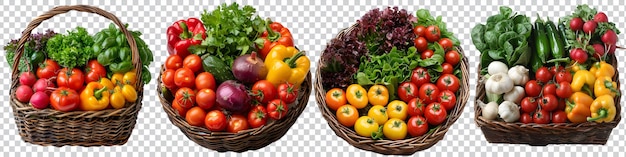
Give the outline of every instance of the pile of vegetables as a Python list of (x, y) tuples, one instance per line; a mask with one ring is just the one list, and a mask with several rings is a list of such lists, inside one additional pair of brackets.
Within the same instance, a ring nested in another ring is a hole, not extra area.
[[(126, 38), (112, 23), (110, 28), (101, 31), (92, 36), (83, 27), (78, 27), (65, 34), (57, 34), (49, 30), (44, 33), (32, 34), (25, 45), (25, 51), (20, 61), (18, 69), (20, 73), (19, 78), (19, 85), (15, 91), (15, 98), (22, 103), (28, 103), (37, 109), (46, 109), (50, 106), (57, 111), (68, 112), (77, 110), (86, 111), (98, 111), (110, 108), (118, 109), (123, 108), (129, 103), (134, 103), (138, 96), (135, 87), (137, 79), (131, 61), (131, 53)], [(140, 37), (141, 33), (133, 32), (136, 41), (141, 54), (144, 65), (142, 77), (145, 85), (149, 82), (151, 77), (147, 67), (153, 59), (152, 54)], [(15, 52), (17, 47), (17, 40), (13, 40), (5, 46), (7, 61), (11, 66), (14, 61)], [(104, 59), (108, 62), (104, 65), (99, 56), (104, 54), (117, 59)], [(109, 34), (109, 38), (98, 34)], [(113, 46), (116, 50), (110, 50)], [(109, 64), (117, 66), (105, 66)]]
[(459, 64), (462, 56), (458, 51), (459, 42), (447, 28), (441, 17), (433, 17), (428, 10), (421, 9), (416, 12), (417, 18), (403, 9), (393, 8), (387, 8), (382, 10), (376, 9), (370, 11), (361, 18), (350, 32), (332, 40), (327, 47), (322, 55), (321, 68), (322, 83), (326, 89), (325, 102), (331, 110), (336, 111), (335, 118), (343, 125), (354, 129), (358, 135), (375, 139), (401, 140), (410, 137), (419, 137), (437, 128), (447, 120), (448, 114), (456, 107), (456, 98), (459, 93), (461, 72)]
[(172, 108), (192, 126), (204, 127), (213, 132), (226, 132), (236, 133), (243, 130), (264, 127), (269, 121), (284, 119), (298, 96), (298, 92), (309, 71), (310, 61), (304, 52), (295, 48), (290, 31), (280, 23), (262, 19), (255, 15), (255, 9), (250, 6), (240, 7), (236, 2), (229, 5), (223, 4), (213, 11), (203, 13), (201, 19), (195, 18), (183, 19), (175, 22), (167, 29), (169, 56), (164, 65), (165, 69), (161, 75), (164, 91), (169, 91), (174, 97), (172, 101)]
[[(616, 106), (613, 98), (620, 94), (617, 84), (612, 80), (617, 70), (606, 61), (609, 55), (614, 55), (617, 39), (619, 32), (614, 23), (608, 22), (608, 17), (603, 13), (595, 10), (586, 5), (580, 5), (573, 14), (560, 19), (557, 27), (555, 23), (549, 20), (545, 21), (538, 17), (532, 29), (532, 35), (526, 43), (530, 43), (529, 63), (510, 62), (496, 59), (502, 57), (507, 58), (508, 54), (492, 54), (496, 52), (485, 48), (484, 41), (488, 36), (486, 32), (472, 31), (472, 37), (475, 45), (481, 52), (481, 62), (486, 94), (488, 103), (478, 102), (482, 108), (482, 117), (489, 120), (502, 120), (506, 122), (514, 122), (542, 124), (557, 123), (612, 122), (616, 114)], [(501, 14), (495, 15), (488, 19), (497, 18), (506, 12), (510, 14), (510, 9), (506, 7), (501, 7)], [(486, 25), (479, 24), (472, 30), (482, 30)], [(487, 26), (493, 21), (488, 20)], [(489, 56), (490, 60), (485, 57)]]

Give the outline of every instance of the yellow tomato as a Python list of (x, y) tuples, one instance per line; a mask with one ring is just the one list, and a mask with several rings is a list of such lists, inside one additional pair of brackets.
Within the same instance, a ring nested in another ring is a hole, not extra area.
[(125, 105), (126, 99), (125, 101), (124, 95), (120, 92), (114, 92), (110, 97), (110, 103), (112, 107), (116, 109), (123, 108)]
[(395, 101), (390, 102), (387, 107), (387, 113), (390, 119), (391, 118), (396, 118), (401, 120), (405, 120), (407, 118), (407, 114), (408, 106), (405, 102), (397, 100), (393, 100)]
[(359, 115), (358, 111), (355, 107), (348, 104), (349, 105), (344, 105), (338, 108), (337, 112), (336, 110), (336, 115), (338, 120), (341, 124), (345, 126), (350, 127), (354, 126), (354, 125), (357, 120)]
[(122, 93), (123, 94), (126, 101), (129, 102), (135, 102), (137, 99), (137, 93), (135, 89), (130, 85), (123, 85), (121, 89)]
[(110, 80), (106, 78), (101, 78), (99, 82), (105, 87), (108, 89), (106, 90), (113, 90), (115, 86), (114, 85), (111, 81), (112, 80)]
[(407, 133), (407, 124), (402, 120), (396, 118), (392, 118), (384, 124), (383, 129), (383, 133), (386, 138), (393, 140), (398, 140), (403, 139), (406, 137)]
[(384, 107), (379, 105), (374, 105), (376, 106), (371, 107), (368, 112), (368, 117), (370, 117), (374, 119), (376, 123), (380, 124), (378, 125), (382, 125), (388, 120), (388, 116), (386, 110), (388, 110)]
[(112, 75), (111, 80), (114, 85), (119, 86), (124, 84), (123, 79), (124, 75), (121, 73), (116, 73)]
[(363, 116), (358, 119), (357, 120), (354, 127), (355, 130), (358, 135), (366, 137), (371, 137), (372, 135), (372, 133), (377, 132), (379, 127), (379, 124), (375, 122), (373, 118), (367, 116)]
[(368, 95), (368, 100), (370, 104), (375, 105), (386, 106), (388, 102), (389, 96), (389, 95), (388, 91), (386, 87), (381, 85), (373, 85), (373, 86), (369, 88)]
[(334, 88), (330, 90), (326, 93), (326, 95), (325, 100), (327, 105), (333, 110), (337, 110), (340, 107), (346, 104), (347, 104), (346, 95), (344, 91), (342, 89), (338, 88)]
[(361, 86), (357, 84), (353, 84), (349, 86), (348, 86), (346, 95), (348, 103), (351, 104), (358, 109), (364, 108), (368, 103), (368, 99), (366, 90)]
[(136, 79), (136, 72), (135, 74), (132, 70), (128, 72), (123, 75), (123, 83), (135, 87)]

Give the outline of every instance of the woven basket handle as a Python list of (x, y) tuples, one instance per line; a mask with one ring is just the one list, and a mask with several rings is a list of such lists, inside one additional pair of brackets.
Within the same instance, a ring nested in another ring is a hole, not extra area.
[(18, 71), (19, 60), (22, 56), (24, 51), (24, 45), (27, 40), (31, 35), (32, 30), (39, 26), (42, 22), (51, 18), (57, 15), (66, 13), (73, 10), (81, 12), (94, 13), (102, 16), (114, 22), (120, 29), (125, 35), (130, 46), (132, 54), (132, 62), (134, 67), (134, 71), (137, 76), (136, 87), (140, 87), (143, 85), (141, 79), (142, 65), (140, 59), (139, 52), (134, 38), (130, 32), (126, 28), (122, 22), (113, 14), (99, 8), (91, 6), (85, 5), (75, 5), (71, 6), (60, 6), (56, 7), (32, 20), (27, 27), (22, 33), (22, 37), (20, 38), (14, 59), (15, 62), (13, 63), (12, 76), (13, 80), (16, 80), (18, 76)]

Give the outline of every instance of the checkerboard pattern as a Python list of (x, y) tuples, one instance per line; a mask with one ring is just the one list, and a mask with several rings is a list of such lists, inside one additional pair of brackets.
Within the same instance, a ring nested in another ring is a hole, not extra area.
[[(370, 9), (391, 6), (398, 6), (411, 12), (424, 8), (429, 9), (433, 15), (441, 15), (449, 28), (460, 39), (470, 66), (470, 99), (460, 118), (449, 130), (444, 139), (431, 148), (414, 154), (416, 156), (432, 155), (439, 156), (579, 156), (597, 155), (602, 156), (624, 156), (624, 151), (626, 134), (623, 122), (614, 129), (607, 144), (603, 146), (575, 145), (551, 145), (544, 147), (534, 147), (525, 145), (495, 144), (487, 143), (481, 131), (474, 123), (474, 93), (477, 80), (476, 68), (479, 61), (479, 53), (471, 43), (470, 31), (475, 24), (485, 22), (488, 16), (498, 13), (498, 7), (502, 5), (509, 6), (516, 12), (530, 16), (534, 22), (537, 13), (554, 20), (571, 13), (577, 4), (588, 4), (609, 15), (609, 20), (615, 22), (622, 31), (626, 31), (626, 12), (620, 11), (626, 5), (626, 1), (554, 1), (548, 2), (504, 1), (457, 1), (445, 0), (416, 2), (412, 1), (357, 2), (337, 1), (328, 2), (314, 1), (286, 1), (266, 0), (262, 1), (238, 0), (237, 3), (255, 6), (262, 17), (270, 17), (291, 29), (296, 43), (301, 50), (306, 50), (314, 63), (312, 69), (314, 73), (321, 53), (328, 42), (342, 29), (350, 26)], [(181, 133), (179, 129), (170, 123), (157, 98), (155, 79), (144, 87), (145, 94), (137, 125), (128, 143), (122, 146), (102, 147), (44, 147), (23, 142), (18, 134), (11, 108), (9, 106), (10, 70), (4, 60), (4, 51), (0, 55), (3, 60), (0, 81), (3, 94), (0, 99), (4, 104), (0, 111), (0, 156), (119, 156), (123, 155), (140, 156), (268, 156), (276, 157), (309, 156), (381, 156), (378, 154), (357, 149), (336, 136), (321, 116), (313, 95), (311, 95), (307, 108), (289, 132), (281, 139), (259, 150), (242, 153), (220, 153), (203, 148), (189, 140)], [(114, 1), (80, 2), (76, 0), (66, 1), (57, 0), (42, 2), (8, 0), (0, 2), (1, 18), (0, 43), (5, 44), (11, 39), (20, 37), (22, 31), (33, 18), (58, 5), (87, 4), (97, 6), (118, 16), (122, 22), (129, 23), (129, 29), (143, 32), (142, 37), (153, 51), (155, 61), (150, 67), (154, 78), (157, 78), (160, 67), (167, 57), (165, 29), (176, 20), (191, 17), (199, 17), (204, 9), (211, 10), (225, 1), (170, 1), (166, 2), (144, 1)], [(108, 26), (109, 21), (96, 15), (84, 13), (71, 12), (44, 22), (36, 31), (43, 31), (49, 28), (57, 32), (64, 32), (77, 26), (83, 26), (92, 34)], [(617, 56), (619, 61), (626, 61), (625, 50), (617, 50)], [(624, 32), (620, 37), (619, 45), (626, 45)], [(619, 72), (626, 71), (624, 63), (619, 63)], [(621, 83), (626, 82), (622, 74)], [(622, 106), (625, 101), (622, 96)]]

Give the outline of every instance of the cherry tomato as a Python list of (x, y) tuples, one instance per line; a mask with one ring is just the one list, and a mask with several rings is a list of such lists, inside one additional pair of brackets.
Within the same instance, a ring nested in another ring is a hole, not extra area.
[(453, 93), (457, 92), (460, 87), (460, 82), (458, 78), (454, 75), (450, 74), (442, 74), (438, 79), (436, 83), (439, 90), (449, 90), (453, 92)]
[(438, 41), (439, 45), (441, 45), (444, 50), (445, 51), (449, 50), (453, 48), (453, 43), (451, 39), (447, 38), (442, 38)]
[(266, 104), (270, 101), (276, 98), (277, 98), (277, 92), (278, 92), (275, 86), (270, 82), (266, 80), (259, 80), (252, 86), (252, 90), (251, 90), (253, 98), (259, 102), (263, 103), (261, 104)]
[(191, 54), (191, 55), (186, 56), (184, 60), (183, 61), (183, 67), (191, 69), (194, 73), (200, 71), (198, 70), (202, 69), (202, 60), (199, 56), (195, 54)]
[(65, 87), (60, 87), (50, 94), (50, 103), (52, 107), (56, 110), (64, 112), (68, 112), (76, 110), (79, 106), (80, 104), (80, 100), (79, 96), (75, 90)]
[(368, 101), (367, 92), (361, 85), (357, 84), (352, 84), (346, 88), (346, 94), (347, 102), (353, 106), (359, 109), (366, 107), (368, 105)]
[(175, 74), (174, 83), (179, 87), (185, 87), (194, 88), (195, 84), (195, 77), (194, 73), (191, 69), (187, 68), (181, 68), (177, 70), (176, 70)]
[(553, 66), (549, 68), (551, 74), (554, 75), (555, 75), (559, 72), (564, 71), (564, 66), (558, 66), (558, 69), (557, 66)]
[(416, 36), (418, 37), (422, 37), (426, 34), (424, 34), (426, 30), (426, 27), (424, 26), (417, 26), (415, 27), (414, 27), (413, 31)]
[(177, 101), (173, 101), (172, 104), (172, 108), (177, 111), (180, 116), (184, 118), (185, 118), (186, 114), (188, 110), (188, 109), (181, 107)]
[(248, 124), (249, 124), (251, 128), (257, 128), (262, 126), (266, 124), (267, 120), (267, 112), (265, 108), (261, 105), (257, 105), (256, 107), (252, 108), (248, 115)]
[(439, 101), (441, 104), (446, 110), (446, 111), (450, 111), (455, 107), (456, 103), (456, 95), (451, 91), (447, 90), (443, 90), (438, 97), (439, 97)]
[(195, 87), (198, 89), (210, 89), (215, 91), (216, 89), (216, 83), (214, 77), (211, 73), (207, 72), (202, 72), (195, 77)]
[(389, 101), (389, 92), (385, 86), (381, 85), (374, 85), (370, 87), (367, 94), (368, 100), (368, 102), (372, 105), (386, 106)]
[(547, 124), (551, 121), (550, 120), (551, 117), (549, 112), (544, 110), (537, 110), (539, 111), (535, 112), (533, 117), (532, 118), (534, 123), (541, 124)]
[(440, 31), (439, 27), (435, 25), (432, 25), (427, 27), (425, 32), (424, 33), (424, 34), (426, 38), (429, 42), (435, 42), (439, 40), (440, 38)]
[(535, 76), (537, 81), (542, 83), (546, 83), (551, 80), (552, 80), (553, 76), (549, 69), (545, 67), (540, 67), (536, 72)]
[(200, 126), (204, 125), (204, 120), (206, 116), (206, 112), (201, 108), (196, 106), (188, 110), (186, 114), (185, 119), (187, 122), (188, 123), (193, 126)]
[(561, 82), (556, 85), (556, 95), (560, 98), (568, 98), (573, 94), (572, 87), (571, 89), (570, 83), (566, 82)]
[(567, 113), (563, 111), (556, 111), (552, 113), (552, 123), (566, 123), (567, 121)]
[(427, 122), (431, 125), (439, 125), (443, 123), (446, 119), (447, 115), (447, 113), (444, 107), (439, 103), (435, 103), (437, 102), (429, 104), (426, 108), (426, 112), (424, 114), (425, 117)]
[[(387, 122), (390, 117), (389, 116), (387, 110), (388, 112), (388, 109), (380, 105), (375, 105), (371, 107), (367, 113), (367, 116), (372, 118), (377, 123), (380, 125), (382, 125), (386, 122)], [(394, 116), (397, 116), (398, 112), (395, 112), (394, 110)]]
[(57, 74), (61, 68), (60, 67), (55, 61), (50, 59), (47, 59), (37, 68), (36, 75), (38, 78), (42, 78), (46, 79), (51, 78), (57, 75)]
[(278, 86), (278, 97), (287, 104), (291, 104), (291, 103), (295, 102), (296, 99), (298, 95), (298, 89), (296, 89), (294, 85), (290, 83), (283, 83)]
[(243, 130), (247, 130), (249, 128), (246, 117), (245, 117), (242, 115), (231, 115), (230, 119), (228, 121), (227, 131), (232, 133), (236, 133)]
[(413, 69), (411, 77), (411, 82), (415, 84), (418, 88), (419, 87), (423, 84), (431, 82), (430, 81), (430, 76), (427, 70), (428, 69), (426, 69), (422, 67), (415, 67), (417, 68)]
[(523, 113), (529, 113), (533, 112), (537, 110), (538, 104), (537, 100), (533, 97), (526, 97), (522, 99), (521, 104), (521, 108), (520, 108)]
[(525, 90), (526, 96), (532, 97), (536, 97), (539, 96), (542, 90), (542, 87), (534, 80), (529, 80), (525, 85)]
[(541, 105), (541, 110), (543, 110), (549, 112), (554, 111), (558, 106), (558, 99), (553, 95), (543, 95), (543, 96), (539, 102), (540, 107)]
[(331, 110), (336, 110), (340, 108), (342, 106), (347, 104), (347, 100), (345, 92), (342, 89), (338, 88), (333, 88), (327, 92), (325, 97), (325, 101), (329, 108), (333, 109)]
[(407, 110), (408, 115), (413, 116), (423, 116), (425, 110), (426, 104), (423, 103), (421, 99), (417, 98), (412, 98), (408, 103), (408, 112)]
[(205, 110), (208, 110), (215, 106), (216, 102), (216, 94), (213, 90), (209, 89), (200, 89), (202, 90), (198, 90), (195, 97), (196, 97), (195, 101), (196, 101), (197, 106)]
[(288, 104), (286, 104), (283, 100), (279, 99), (275, 99), (271, 101), (270, 101), (266, 108), (269, 115), (269, 117), (270, 117), (275, 120), (279, 120), (283, 118), (287, 115), (288, 111)]
[(417, 115), (419, 116), (414, 116), (409, 119), (407, 123), (408, 127), (408, 132), (411, 136), (416, 137), (421, 136), (427, 133), (429, 129), (428, 126), (428, 124), (425, 118), (421, 116)]
[(178, 89), (175, 94), (175, 98), (174, 101), (177, 101), (180, 106), (186, 109), (189, 109), (195, 105), (196, 98), (195, 93), (194, 91), (189, 88), (185, 87)]
[(461, 58), (460, 57), (460, 53), (459, 55), (458, 51), (454, 50), (450, 50), (445, 53), (445, 57), (444, 58), (446, 63), (448, 63), (454, 66), (455, 66), (459, 63)]
[(100, 78), (105, 78), (107, 74), (106, 75), (106, 70), (104, 66), (103, 66), (96, 60), (92, 60), (87, 63), (86, 72), (86, 76), (85, 81), (88, 82), (96, 82), (100, 80)]
[(438, 97), (440, 92), (436, 85), (435, 85), (431, 83), (428, 83), (424, 84), (419, 88), (418, 95), (421, 100), (423, 100), (424, 103), (429, 104), (438, 100), (437, 96)]
[(415, 47), (417, 50), (417, 52), (422, 52), (428, 49), (428, 41), (423, 37), (417, 37), (416, 39), (415, 37), (414, 43)]
[(453, 74), (454, 70), (454, 66), (453, 66), (449, 63), (443, 63), (442, 66), (442, 70), (443, 68), (442, 74)]
[(410, 82), (404, 82), (398, 86), (398, 95), (402, 101), (407, 102), (414, 98), (418, 97), (418, 88), (414, 83)]
[(355, 125), (356, 121), (359, 117), (359, 115), (358, 111), (354, 106), (348, 105), (343, 105), (337, 109), (336, 114), (338, 121), (343, 125), (349, 127), (351, 127)]
[(76, 91), (82, 91), (84, 83), (84, 75), (82, 71), (77, 68), (73, 68), (72, 70), (68, 70), (68, 68), (63, 68), (58, 74), (57, 79), (57, 83), (58, 87), (67, 87)]
[(430, 58), (434, 55), (434, 51), (429, 49), (428, 49), (424, 51), (420, 54), (420, 58), (422, 59), (426, 59)]
[(556, 82), (564, 82), (571, 83), (572, 81), (572, 74), (570, 72), (566, 71), (561, 71), (557, 73), (556, 72), (555, 78)]
[(533, 123), (533, 117), (528, 113), (521, 113), (519, 121), (522, 123), (526, 124), (531, 123)]
[(177, 87), (175, 83), (175, 75), (176, 71), (172, 69), (166, 69), (163, 73), (161, 77), (161, 80), (164, 86), (169, 89), (172, 90), (176, 90)]
[(183, 67), (183, 60), (180, 56), (176, 55), (170, 55), (166, 60), (165, 65), (166, 69), (169, 69), (176, 70)]
[(216, 132), (223, 131), (226, 129), (228, 122), (227, 124), (227, 119), (225, 115), (222, 111), (218, 110), (213, 110), (207, 113), (204, 121), (205, 125), (208, 130)]
[(547, 83), (549, 84), (545, 84), (542, 90), (543, 95), (556, 95), (556, 85), (552, 83)]
[(387, 114), (390, 119), (392, 118), (396, 118), (404, 121), (407, 118), (408, 106), (405, 102), (397, 100), (393, 100), (395, 101), (390, 102), (388, 106), (387, 107)]

